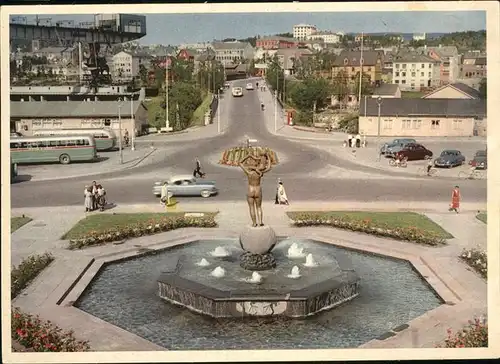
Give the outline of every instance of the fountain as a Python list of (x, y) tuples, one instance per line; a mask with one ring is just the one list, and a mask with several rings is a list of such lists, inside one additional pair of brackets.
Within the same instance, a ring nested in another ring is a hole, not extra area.
[(217, 278), (221, 278), (225, 276), (225, 269), (219, 266), (218, 265), (211, 273), (211, 275)]
[(257, 272), (253, 272), (251, 277), (244, 280), (247, 282), (250, 283), (261, 283), (263, 279), (263, 277)]
[(214, 257), (226, 257), (230, 255), (230, 254), (224, 247), (218, 246), (214, 249), (215, 250), (209, 253)]
[(306, 263), (305, 261), (304, 266), (309, 267), (314, 267), (318, 266), (318, 264), (314, 259), (312, 254), (310, 252), (306, 257)]
[(292, 243), (288, 250), (287, 256), (292, 259), (299, 258), (301, 258), (305, 256), (304, 249), (301, 247), (295, 242), (293, 243)]
[(286, 276), (289, 278), (296, 279), (301, 277), (299, 267), (297, 266), (293, 266), (291, 270), (291, 273)]
[(204, 267), (211, 265), (210, 264), (205, 258), (203, 258), (197, 263), (195, 263), (199, 266)]
[[(313, 272), (308, 269), (301, 273), (293, 258), (305, 257), (304, 248), (295, 243), (282, 245), (273, 228), (263, 223), (262, 202), (261, 178), (270, 168), (270, 159), (265, 153), (257, 157), (248, 154), (239, 164), (248, 178), (248, 196), (255, 196), (248, 200), (252, 224), (243, 228), (237, 240), (242, 250), (239, 260), (231, 254), (235, 247), (235, 243), (223, 245), (220, 241), (211, 243), (207, 242), (195, 250), (187, 248), (185, 253), (173, 257), (167, 269), (158, 279), (159, 296), (165, 300), (209, 316), (220, 317), (267, 316), (274, 315), (292, 317), (306, 317), (336, 306), (352, 299), (359, 294), (359, 278), (348, 259), (329, 256), (307, 244), (308, 250), (313, 251), (320, 262), (315, 261), (311, 252), (306, 257), (305, 267), (316, 267)], [(212, 257), (229, 257), (219, 261), (217, 266), (210, 275), (219, 279), (213, 280), (195, 267), (208, 264), (204, 260), (194, 263), (192, 259), (200, 259), (194, 254), (206, 254), (208, 248)], [(261, 271), (267, 272), (264, 276), (259, 273)], [(283, 274), (283, 270), (291, 273)]]

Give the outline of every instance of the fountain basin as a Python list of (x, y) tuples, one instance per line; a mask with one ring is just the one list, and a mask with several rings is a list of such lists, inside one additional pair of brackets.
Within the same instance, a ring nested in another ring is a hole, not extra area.
[[(333, 308), (356, 297), (359, 292), (359, 279), (348, 258), (340, 253), (328, 256), (322, 256), (316, 267), (310, 269), (306, 268), (302, 269), (300, 279), (291, 280), (287, 275), (295, 264), (286, 256), (288, 246), (279, 242), (272, 252), (278, 264), (275, 270), (259, 272), (263, 279), (259, 284), (242, 284), (242, 280), (248, 279), (249, 273), (239, 265), (238, 260), (222, 260), (216, 263), (227, 272), (225, 277), (216, 278), (208, 274), (211, 270), (196, 265), (190, 255), (182, 255), (167, 259), (162, 273), (158, 280), (158, 295), (167, 302), (182, 306), (198, 313), (219, 318), (239, 318), (249, 316), (279, 316), (300, 318), (313, 315), (321, 311)], [(225, 248), (229, 251), (239, 250), (238, 244), (228, 242)]]

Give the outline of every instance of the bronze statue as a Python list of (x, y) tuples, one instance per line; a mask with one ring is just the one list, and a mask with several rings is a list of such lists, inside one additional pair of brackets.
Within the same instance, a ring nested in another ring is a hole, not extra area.
[(248, 180), (248, 185), (247, 200), (253, 225), (253, 227), (259, 226), (264, 226), (263, 222), (262, 203), (262, 195), (261, 180), (264, 174), (271, 169), (271, 159), (267, 152), (261, 152), (258, 158), (250, 154), (240, 160), (239, 165), (243, 170), (247, 176)]

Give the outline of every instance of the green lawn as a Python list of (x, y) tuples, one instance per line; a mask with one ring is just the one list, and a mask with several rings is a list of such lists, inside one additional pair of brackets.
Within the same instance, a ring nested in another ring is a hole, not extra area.
[(381, 227), (388, 226), (402, 228), (414, 227), (420, 230), (432, 232), (445, 239), (450, 239), (454, 237), (437, 224), (424, 215), (412, 212), (364, 212), (332, 211), (328, 211), (324, 212), (318, 211), (310, 211), (306, 212), (287, 212), (288, 216), (293, 220), (297, 214), (312, 214), (326, 217), (335, 218), (333, 217), (341, 218), (343, 217), (361, 221), (366, 220), (370, 220), (373, 224)]
[(11, 217), (11, 233), (17, 230), (23, 226), (33, 220), (29, 217), (22, 215), (24, 216), (16, 217)]
[(487, 213), (480, 213), (476, 215), (476, 218), (486, 224), (487, 224)]
[(193, 115), (192, 124), (194, 126), (203, 126), (204, 124), (204, 116), (206, 112), (210, 109), (210, 105), (212, 100), (212, 95), (213, 94), (209, 93), (203, 98), (203, 100), (199, 107), (194, 111)]
[[(89, 231), (94, 231), (98, 232), (105, 231), (110, 228), (118, 228), (138, 223), (151, 221), (152, 223), (165, 217), (175, 217), (182, 216), (187, 212), (167, 212), (163, 213), (124, 213), (110, 214), (106, 213), (89, 215), (75, 224), (69, 231), (62, 236), (62, 240), (76, 239), (84, 237)], [(211, 212), (204, 212), (206, 217), (213, 216), (217, 213)]]
[(419, 92), (401, 92), (401, 98), (404, 99), (409, 99), (422, 98), (427, 93)]

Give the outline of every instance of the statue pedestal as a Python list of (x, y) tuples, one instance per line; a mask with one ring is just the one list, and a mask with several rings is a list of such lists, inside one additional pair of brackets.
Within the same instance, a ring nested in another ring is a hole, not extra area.
[(244, 252), (240, 257), (240, 266), (245, 269), (255, 271), (259, 271), (271, 269), (276, 267), (276, 262), (271, 252), (277, 242), (277, 239), (274, 230), (268, 225), (255, 227), (247, 226), (240, 235), (240, 245)]

